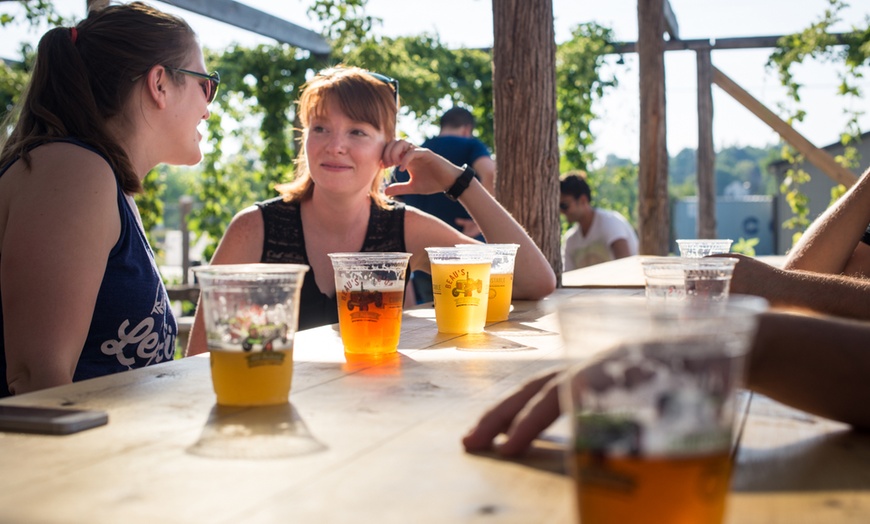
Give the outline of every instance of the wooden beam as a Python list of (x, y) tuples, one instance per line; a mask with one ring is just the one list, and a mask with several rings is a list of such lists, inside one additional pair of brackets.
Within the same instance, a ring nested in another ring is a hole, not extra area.
[(679, 28), (677, 20), (669, 1), (670, 0), (664, 0), (663, 9), (663, 14), (665, 21), (665, 28), (671, 39), (672, 40), (679, 40)]
[(811, 163), (836, 182), (850, 188), (857, 180), (856, 175), (840, 164), (827, 152), (818, 148), (783, 120), (719, 70), (713, 66), (713, 82), (767, 124), (785, 140), (801, 153)]
[(246, 30), (251, 31), (306, 50), (318, 55), (328, 55), (331, 51), (330, 45), (320, 34), (277, 17), (263, 12), (233, 0), (160, 0), (163, 2)]
[[(786, 35), (768, 36), (701, 39), (685, 40), (671, 40), (664, 43), (665, 51), (690, 50), (695, 50), (707, 48), (714, 50), (739, 49), (772, 48), (778, 46), (778, 41)], [(614, 54), (637, 53), (637, 42), (628, 42), (626, 43), (614, 43)], [(831, 35), (837, 39), (838, 44), (843, 43), (845, 37), (851, 35), (847, 33), (838, 33)]]
[(698, 197), (697, 238), (716, 238), (716, 214), (715, 155), (713, 137), (712, 66), (710, 49), (696, 51), (697, 66), (698, 114), (697, 184)]
[(640, 246), (640, 253), (650, 255), (667, 255), (669, 251), (670, 219), (670, 208), (667, 190), (668, 168), (668, 157), (666, 145), (666, 108), (664, 54), (664, 18), (662, 12), (664, 0), (644, 0), (638, 2), (638, 28), (640, 116), (639, 187), (638, 210)]

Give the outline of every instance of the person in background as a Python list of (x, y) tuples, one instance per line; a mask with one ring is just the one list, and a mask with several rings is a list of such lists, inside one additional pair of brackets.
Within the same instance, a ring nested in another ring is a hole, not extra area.
[[(476, 171), (478, 179), (486, 190), (495, 195), (495, 182), (496, 166), (488, 148), (482, 141), (473, 136), (475, 125), (475, 118), (469, 110), (461, 107), (453, 107), (445, 112), (440, 119), (440, 135), (425, 140), (421, 147), (429, 149), (456, 165), (469, 165)], [(468, 236), (483, 241), (480, 229), (463, 206), (442, 194), (408, 195), (401, 197), (402, 201), (436, 217), (451, 225)], [(412, 275), (413, 290), (418, 304), (432, 301), (432, 284), (430, 274), (416, 270)], [(396, 170), (393, 175), (393, 182), (406, 182), (409, 178), (408, 172)]]
[(53, 27), (40, 40), (30, 83), (14, 115), (2, 129), (12, 128), (0, 151), (0, 289), (2, 300), (0, 343), (0, 398), (171, 360), (175, 353), (176, 323), (132, 196), (141, 191), (143, 178), (158, 164), (194, 165), (201, 160), (199, 123), (209, 117), (208, 104), (215, 98), (219, 75), (207, 73), (195, 33), (185, 21), (138, 2), (97, 9), (73, 28)]
[[(305, 84), (298, 105), (298, 115), (303, 127), (302, 143), (294, 181), (277, 188), (282, 195), (245, 209), (234, 217), (215, 253), (211, 264), (247, 263), (251, 262), (309, 264), (301, 292), (299, 328), (304, 329), (338, 322), (334, 272), (328, 253), (341, 252), (394, 251), (411, 253), (410, 270), (430, 271), (426, 247), (479, 243), (434, 216), (388, 198), (397, 196), (446, 192), (461, 203), (476, 220), (488, 241), (520, 244), (516, 259), (514, 298), (539, 299), (553, 292), (557, 278), (548, 262), (528, 234), (474, 177), (474, 169), (459, 167), (429, 150), (395, 138), (398, 106), (398, 83), (393, 79), (355, 67), (338, 66), (321, 71)], [(201, 308), (197, 309), (187, 354), (203, 353), (207, 348)], [(410, 180), (383, 188), (387, 169), (395, 165), (409, 172)]]
[(629, 222), (617, 212), (593, 207), (591, 191), (583, 173), (569, 173), (560, 180), (560, 198), (559, 209), (571, 226), (562, 236), (562, 248), (563, 270), (567, 271), (638, 254), (638, 238)]

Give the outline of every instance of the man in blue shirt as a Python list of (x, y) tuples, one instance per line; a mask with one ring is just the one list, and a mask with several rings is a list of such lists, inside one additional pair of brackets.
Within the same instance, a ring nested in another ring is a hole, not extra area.
[[(481, 183), (490, 193), (494, 195), (495, 164), (486, 145), (482, 141), (472, 136), (476, 121), (470, 111), (460, 107), (454, 107), (443, 114), (440, 120), (440, 131), (438, 136), (426, 140), (421, 146), (431, 150), (459, 166), (466, 164), (475, 170)], [(407, 195), (402, 198), (404, 202), (439, 218), (469, 236), (483, 241), (480, 230), (460, 203), (451, 200), (442, 193), (427, 195)], [(428, 274), (417, 271), (412, 276), (417, 303), (432, 301), (431, 278)], [(409, 178), (408, 173), (403, 171), (396, 171), (393, 176), (393, 182), (407, 182)]]

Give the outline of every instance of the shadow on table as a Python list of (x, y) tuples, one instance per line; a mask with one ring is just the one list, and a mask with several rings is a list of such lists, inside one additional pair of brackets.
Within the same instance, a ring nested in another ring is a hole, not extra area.
[(504, 462), (505, 461), (519, 464), (539, 470), (562, 475), (567, 475), (565, 456), (565, 450), (566, 442), (562, 438), (545, 436), (537, 439), (533, 442), (528, 451), (520, 457), (508, 458), (502, 456), (493, 451), (485, 451), (470, 453), (476, 456), (488, 458)]
[(292, 404), (286, 403), (282, 405), (250, 407), (234, 407), (215, 404), (212, 409), (198, 441), (187, 449), (188, 453), (204, 457), (223, 459), (265, 459), (293, 457), (318, 452), (326, 449), (325, 445), (313, 437), (306, 425)]
[(738, 455), (738, 465), (735, 471), (732, 488), (734, 492), (822, 491), (870, 490), (870, 434), (844, 430), (804, 440), (774, 449), (769, 448), (759, 449), (743, 446)]

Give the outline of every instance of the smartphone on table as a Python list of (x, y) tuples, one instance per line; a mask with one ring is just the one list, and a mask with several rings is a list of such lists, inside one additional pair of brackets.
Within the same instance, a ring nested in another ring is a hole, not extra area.
[(102, 411), (65, 408), (7, 405), (0, 404), (0, 431), (9, 432), (17, 432), (56, 435), (65, 435), (108, 424), (108, 414)]

